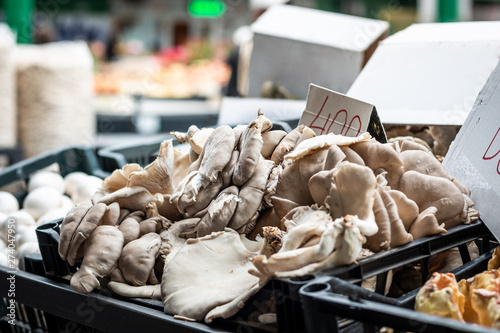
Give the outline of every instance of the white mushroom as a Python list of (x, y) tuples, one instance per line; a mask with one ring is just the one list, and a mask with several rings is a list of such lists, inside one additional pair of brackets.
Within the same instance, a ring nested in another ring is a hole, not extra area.
[(71, 198), (75, 203), (88, 202), (88, 203), (92, 202), (91, 198), (98, 190), (101, 186), (103, 182), (100, 178), (93, 176), (88, 176), (86, 181), (78, 185), (74, 193)]
[(40, 253), (38, 242), (34, 241), (36, 242), (30, 242), (24, 243), (20, 245), (16, 252), (16, 256), (19, 261), (19, 269), (24, 270), (25, 270), (24, 260), (26, 256), (30, 255), (31, 254)]
[(15, 196), (8, 192), (4, 191), (0, 191), (0, 213), (7, 214), (9, 214), (15, 211), (19, 210), (19, 204)]
[(64, 193), (71, 197), (74, 195), (78, 186), (86, 181), (88, 176), (85, 172), (76, 171), (68, 174), (64, 177), (64, 184), (65, 188)]
[(23, 207), (26, 211), (32, 215), (35, 220), (39, 218), (44, 214), (49, 211), (56, 208), (60, 208), (62, 204), (62, 194), (57, 190), (53, 188), (49, 187), (39, 187), (34, 190), (27, 195), (24, 201)]
[(55, 189), (60, 193), (63, 194), (65, 190), (65, 185), (63, 177), (59, 174), (54, 172), (48, 171), (39, 171), (30, 177), (28, 184), (28, 193), (38, 188), (43, 187), (51, 187)]
[(43, 215), (36, 221), (36, 225), (39, 226), (46, 223), (53, 221), (60, 218), (64, 218), (68, 212), (70, 208), (69, 209), (65, 208), (56, 208), (47, 212)]

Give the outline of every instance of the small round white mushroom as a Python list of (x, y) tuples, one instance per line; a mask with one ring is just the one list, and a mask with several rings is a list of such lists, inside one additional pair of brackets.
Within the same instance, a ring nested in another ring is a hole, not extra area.
[(75, 206), (75, 204), (71, 198), (65, 195), (63, 195), (61, 199), (61, 208), (62, 208), (66, 210), (66, 212), (68, 211)]
[(65, 191), (65, 193), (71, 197), (75, 193), (77, 188), (80, 184), (85, 183), (88, 177), (87, 173), (77, 171), (76, 172), (72, 172), (68, 174), (64, 177)]
[(49, 211), (44, 214), (36, 221), (36, 225), (39, 226), (46, 223), (51, 222), (57, 219), (65, 217), (69, 210), (63, 207), (59, 208), (56, 208)]
[(40, 253), (38, 242), (27, 242), (20, 246), (17, 251), (16, 255), (18, 260), (19, 260), (19, 269), (24, 270), (25, 270), (24, 260), (26, 256), (30, 255), (31, 254)]
[(4, 191), (0, 191), (0, 213), (7, 214), (9, 214), (15, 211), (19, 210), (19, 204), (15, 196), (8, 192)]
[(53, 188), (49, 187), (41, 187), (34, 190), (27, 195), (24, 202), (23, 207), (26, 211), (32, 215), (35, 220), (39, 218), (44, 214), (50, 210), (61, 207), (62, 201), (62, 197), (61, 193), (57, 190)]
[(6, 253), (2, 252), (0, 252), (0, 266), (4, 266), (7, 267), (8, 265), (8, 258)]
[(45, 187), (52, 187), (60, 193), (64, 193), (65, 186), (64, 181), (61, 175), (54, 172), (48, 171), (40, 171), (32, 175), (28, 183), (28, 193), (38, 188)]
[(7, 225), (9, 220), (14, 220), (16, 225), (17, 226), (22, 225), (31, 226), (36, 224), (34, 219), (31, 214), (28, 213), (25, 209), (21, 209), (8, 215), (5, 220), (5, 221), (2, 225), (2, 227), (5, 223), (5, 229), (1, 230), (2, 234), (6, 229), (7, 231)]
[(21, 245), (32, 242), (38, 243), (38, 240), (36, 234), (36, 226), (17, 225), (19, 226), (16, 226), (16, 246), (18, 250), (19, 249), (23, 246)]
[(101, 187), (102, 183), (102, 179), (94, 176), (88, 176), (86, 181), (78, 185), (76, 189), (71, 198), (76, 203), (86, 202), (91, 203), (91, 198), (94, 193)]

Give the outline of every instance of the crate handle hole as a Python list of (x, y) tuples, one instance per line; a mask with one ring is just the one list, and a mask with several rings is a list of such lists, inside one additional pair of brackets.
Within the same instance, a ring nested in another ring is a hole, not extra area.
[(315, 283), (307, 286), (304, 289), (305, 292), (310, 293), (326, 291), (329, 291), (331, 286), (325, 283)]
[(313, 275), (308, 274), (303, 276), (295, 277), (290, 278), (291, 281), (298, 282), (303, 282), (312, 280), (316, 277)]

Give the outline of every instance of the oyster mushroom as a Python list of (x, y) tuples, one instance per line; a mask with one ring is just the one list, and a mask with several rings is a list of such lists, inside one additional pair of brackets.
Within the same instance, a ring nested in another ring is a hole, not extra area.
[(196, 233), (196, 227), (200, 221), (200, 218), (190, 218), (171, 223), (163, 223), (163, 227), (160, 231), (159, 234), (162, 240), (162, 244), (160, 249), (161, 259), (165, 264), (169, 262), (184, 245), (187, 239), (187, 235), (194, 234)]
[(375, 190), (374, 195), (374, 201), (373, 208), (374, 216), (376, 223), (378, 227), (378, 232), (370, 237), (367, 237), (366, 243), (364, 247), (374, 252), (379, 252), (383, 250), (388, 250), (391, 246), (391, 225), (388, 213), (381, 196), (379, 192)]
[(346, 137), (341, 135), (337, 135), (332, 133), (318, 136), (305, 140), (301, 142), (295, 147), (293, 151), (287, 154), (284, 159), (288, 163), (289, 163), (308, 155), (319, 149), (328, 148), (334, 145), (341, 146), (348, 145), (352, 145), (356, 143), (366, 141), (371, 139), (370, 135), (366, 132), (356, 137)]
[(242, 135), (238, 144), (238, 149), (240, 152), (239, 157), (234, 169), (232, 180), (234, 184), (240, 186), (246, 183), (246, 182), (253, 174), (256, 168), (260, 158), (263, 145), (262, 134), (267, 131), (273, 126), (270, 120), (266, 118), (261, 110), (259, 109), (257, 118), (254, 119), (245, 130)]
[(116, 224), (117, 226), (120, 221), (120, 208), (118, 203), (114, 202), (107, 206), (107, 210), (103, 216), (101, 221), (101, 225), (110, 225), (115, 226)]
[[(287, 165), (283, 170), (279, 176), (274, 196), (270, 198), (279, 218), (282, 218), (288, 211), (297, 206), (307, 206), (315, 203), (312, 197), (309, 187), (309, 182), (311, 177), (323, 169), (323, 162), (328, 152), (328, 149), (319, 149), (292, 163)], [(290, 191), (290, 186), (293, 186), (293, 191)]]
[(140, 298), (161, 300), (161, 285), (159, 284), (152, 285), (132, 286), (126, 283), (117, 281), (111, 281), (106, 285), (109, 289), (119, 295), (124, 297), (135, 298)]
[(121, 169), (117, 169), (112, 172), (111, 175), (104, 179), (100, 188), (92, 197), (92, 202), (95, 203), (99, 202), (101, 198), (105, 196), (110, 193), (114, 192), (123, 188), (127, 186), (129, 176), (132, 172), (141, 171), (142, 167), (138, 164), (134, 163), (124, 165)]
[(161, 143), (158, 157), (149, 165), (142, 170), (130, 173), (128, 180), (127, 187), (133, 187), (137, 186), (146, 188), (150, 193), (154, 194), (158, 193), (165, 194), (171, 194), (174, 189), (173, 179), (174, 171), (174, 158), (175, 154), (171, 138), (170, 140), (166, 140)]
[(188, 129), (187, 133), (175, 132), (169, 133), (176, 138), (179, 143), (184, 143), (186, 142), (190, 144), (192, 150), (198, 155), (200, 155), (203, 148), (209, 137), (215, 129), (211, 128), (204, 128), (200, 129), (195, 125), (191, 125)]
[(309, 180), (308, 185), (309, 191), (315, 203), (319, 205), (323, 205), (327, 196), (328, 196), (333, 180), (333, 176), (336, 171), (335, 169), (320, 171), (313, 175)]
[(99, 226), (104, 215), (107, 211), (107, 205), (100, 203), (102, 204), (97, 204), (90, 208), (81, 221), (74, 232), (67, 251), (65, 259), (70, 265), (74, 266), (76, 261), (76, 260), (80, 258), (82, 254), (80, 250), (81, 245), (91, 236), (95, 229)]
[[(447, 229), (461, 222), (467, 222), (469, 204), (466, 202), (462, 193), (449, 179), (423, 174), (416, 171), (409, 170), (402, 175), (399, 184), (398, 189), (419, 206), (419, 210), (422, 211), (432, 206), (437, 208), (436, 218), (440, 223), (444, 222)], [(459, 216), (458, 223), (448, 223), (449, 220)]]
[(247, 272), (252, 266), (251, 258), (257, 254), (248, 250), (242, 242), (238, 233), (229, 229), (200, 238), (190, 239), (185, 244), (169, 262), (165, 265), (161, 287), (162, 298), (164, 305), (164, 311), (169, 314), (197, 320), (205, 320), (208, 324), (216, 318), (227, 318), (235, 314), (243, 305), (246, 300), (263, 286), (267, 279), (261, 279)]
[[(230, 160), (235, 146), (235, 139), (233, 131), (229, 126), (218, 126), (209, 137), (200, 155), (201, 163), (199, 169), (190, 173), (184, 179), (176, 188), (169, 202), (176, 202), (180, 212), (185, 213), (187, 207), (194, 205), (199, 205), (199, 193), (204, 192), (205, 196), (204, 207), (198, 208), (197, 211), (204, 209), (217, 194), (221, 187), (216, 190), (213, 188), (206, 190), (211, 184), (217, 183), (222, 186), (221, 172)], [(207, 196), (208, 192), (211, 195)]]
[(239, 190), (237, 186), (231, 186), (222, 191), (210, 204), (207, 212), (201, 219), (197, 227), (197, 237), (205, 236), (215, 231), (223, 231), (227, 226), (233, 216), (237, 206), (241, 200), (238, 195), (239, 194)]
[(436, 217), (437, 209), (436, 207), (431, 206), (420, 213), (416, 219), (412, 224), (409, 231), (412, 236), (414, 240), (427, 236), (436, 234), (441, 233), (447, 234), (448, 233), (445, 228), (445, 223), (439, 224)]
[(161, 236), (155, 233), (148, 233), (137, 239), (130, 242), (124, 246), (119, 259), (118, 265), (126, 281), (127, 281), (135, 286), (140, 286), (145, 285), (154, 267), (156, 258), (159, 254), (161, 243)]
[[(104, 225), (106, 226), (98, 226), (85, 243), (84, 250), (84, 256), (81, 267), (72, 277), (70, 283), (73, 290), (82, 293), (89, 293), (101, 284), (98, 279), (110, 275), (120, 256), (123, 246), (123, 234), (114, 226)], [(101, 254), (106, 253), (106, 255)]]
[(397, 190), (397, 185), (401, 177), (405, 170), (404, 167), (403, 162), (396, 151), (389, 145), (380, 143), (374, 140), (356, 143), (348, 146), (359, 155), (363, 160), (366, 166), (370, 167), (374, 171), (380, 168), (388, 172), (387, 177), (388, 185)]
[(381, 187), (378, 187), (378, 191), (382, 200), (387, 211), (390, 226), (391, 230), (391, 247), (395, 247), (406, 244), (412, 241), (413, 239), (412, 235), (407, 232), (399, 216), (397, 207), (395, 202), (390, 195), (387, 190)]
[(261, 151), (262, 156), (267, 159), (270, 159), (274, 151), (281, 141), (287, 134), (285, 131), (281, 130), (271, 130), (262, 134), (263, 145)]
[(360, 219), (364, 219), (374, 221), (373, 207), (374, 193), (376, 186), (376, 179), (371, 169), (367, 167), (347, 162), (342, 162), (335, 170), (333, 177), (334, 180), (331, 186), (328, 197), (325, 200), (325, 205), (328, 207), (333, 218), (341, 217), (348, 214), (357, 215)]
[(250, 179), (242, 187), (239, 193), (240, 202), (238, 202), (236, 209), (228, 225), (231, 228), (245, 234), (249, 234), (254, 229), (258, 215), (259, 208), (261, 208), (266, 185), (270, 173), (275, 163), (269, 160), (261, 159), (258, 164), (255, 171)]
[[(285, 234), (283, 238), (283, 245), (281, 249), (278, 253), (272, 255), (268, 258), (262, 255), (251, 259), (255, 267), (249, 272), (261, 278), (270, 277), (289, 277), (300, 276), (328, 269), (339, 266), (353, 263), (360, 255), (365, 238), (362, 234), (357, 226), (357, 217), (353, 216), (345, 216), (347, 217), (337, 219), (324, 225), (312, 223), (303, 224), (295, 227)], [(314, 233), (314, 229), (304, 232), (304, 229), (310, 229), (311, 226), (316, 228), (315, 233), (320, 237), (319, 242), (313, 242), (311, 246), (307, 246), (308, 242), (302, 245)], [(287, 245), (288, 239), (294, 244), (292, 246)], [(299, 244), (299, 248), (294, 248)]]
[(125, 187), (119, 190), (113, 192), (101, 198), (97, 203), (103, 203), (107, 205), (117, 202), (121, 208), (127, 209), (131, 211), (141, 211), (145, 212), (147, 204), (154, 201), (159, 201), (163, 203), (164, 200), (162, 195), (160, 194), (153, 195), (145, 188), (141, 186), (136, 186), (132, 187)]
[(132, 217), (126, 217), (120, 224), (118, 228), (123, 233), (124, 237), (124, 245), (125, 245), (131, 241), (136, 239), (139, 238), (140, 232), (140, 226), (139, 222), (136, 218)]
[(303, 131), (304, 131), (305, 125), (300, 125), (285, 136), (274, 150), (271, 156), (271, 160), (277, 165), (281, 164), (286, 153), (294, 149)]
[(79, 203), (68, 212), (62, 222), (60, 228), (60, 237), (59, 241), (58, 250), (60, 257), (66, 261), (69, 248), (75, 232), (85, 216), (92, 206), (88, 203)]

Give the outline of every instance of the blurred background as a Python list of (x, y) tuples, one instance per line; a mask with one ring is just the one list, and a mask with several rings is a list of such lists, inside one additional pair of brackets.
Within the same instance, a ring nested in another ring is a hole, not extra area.
[[(8, 61), (3, 61), (4, 87), (0, 87), (0, 99), (12, 98), (13, 103), (0, 105), (0, 112), (8, 129), (1, 130), (11, 138), (1, 140), (0, 147), (8, 156), (0, 163), (7, 164), (65, 144), (82, 143), (98, 147), (135, 140), (139, 136), (144, 137), (161, 135), (171, 130), (185, 130), (191, 122), (201, 126), (215, 125), (223, 96), (245, 96), (238, 73), (243, 75), (248, 62), (242, 55), (246, 45), (252, 38), (251, 24), (272, 5), (281, 3), (386, 21), (389, 25), (388, 36), (417, 22), (450, 22), (500, 20), (500, 1), (446, 0), (210, 0), (1, 0), (0, 5), (0, 21), (9, 26), (15, 39), (15, 50), (8, 55), (6, 50), (11, 48), (6, 32), (0, 35), (0, 55), (15, 64), (7, 69)], [(263, 91), (262, 96), (273, 97), (276, 92)], [(295, 98), (282, 91), (281, 97)]]

